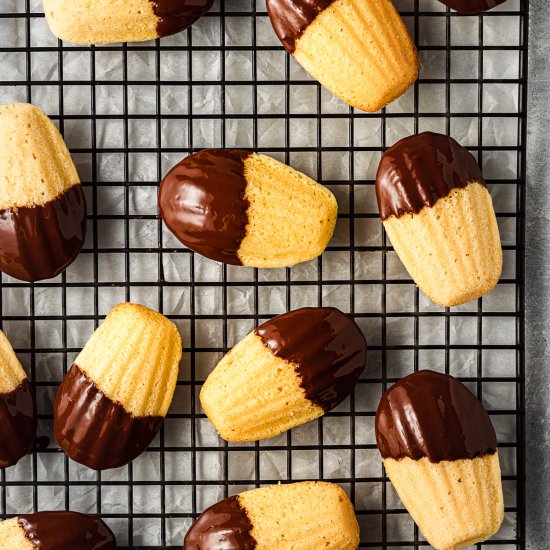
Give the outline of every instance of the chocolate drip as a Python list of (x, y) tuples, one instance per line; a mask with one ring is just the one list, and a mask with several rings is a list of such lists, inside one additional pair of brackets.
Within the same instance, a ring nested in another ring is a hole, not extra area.
[(245, 511), (240, 504), (237, 495), (225, 499), (217, 503), (203, 512), (186, 534), (183, 546), (184, 550), (253, 550), (256, 546), (256, 542), (250, 533), (253, 527)]
[(214, 260), (234, 265), (241, 265), (237, 252), (246, 234), (248, 202), (245, 198), (246, 180), (244, 174), (244, 160), (252, 153), (241, 150), (207, 149), (182, 160), (166, 175), (161, 184), (159, 195), (160, 215), (168, 227), (183, 244), (192, 250)]
[(0, 210), (0, 271), (18, 279), (31, 282), (55, 277), (66, 268), (77, 256), (83, 244), (86, 233), (86, 204), (81, 184), (73, 186), (63, 194), (54, 200), (38, 206), (13, 208)]
[(507, 0), (438, 0), (442, 3), (462, 14), (472, 14), (485, 12), (505, 2)]
[(296, 42), (307, 28), (322, 11), (323, 11), (336, 0), (267, 0), (267, 8), (270, 19), (276, 34), (287, 51), (292, 54), (296, 48)]
[(484, 184), (483, 176), (474, 156), (461, 146), (453, 139), (444, 135), (430, 132), (426, 132), (405, 138), (398, 142), (383, 155), (378, 170), (376, 180), (376, 190), (381, 220), (385, 220), (392, 215), (398, 217), (406, 213), (417, 213), (426, 206), (433, 206), (437, 200), (448, 195), (453, 188), (464, 188), (469, 183), (474, 181)]
[(177, 33), (186, 29), (198, 20), (203, 15), (210, 10), (213, 5), (214, 0), (150, 0), (153, 5), (153, 13), (158, 17), (157, 26), (157, 33), (159, 37), (163, 37)]
[(64, 379), (57, 393), (54, 405), (54, 435), (57, 442), (70, 458), (95, 470), (102, 470), (122, 466), (130, 462), (143, 452), (153, 439), (163, 423), (164, 418), (155, 416), (135, 417), (126, 411), (121, 404), (113, 401), (101, 392), (97, 387), (80, 369), (77, 365), (73, 364)]
[(416, 460), (426, 456), (431, 462), (450, 461), (475, 457), (495, 453), (497, 446), (496, 435), (489, 416), (478, 399), (461, 383), (451, 376), (423, 369), (402, 379), (387, 390), (382, 397), (376, 415), (376, 437), (378, 447), (383, 458), (400, 459), (406, 457)]
[(42, 512), (26, 515), (18, 515), (18, 522), (28, 539), (36, 550), (116, 550), (117, 546), (115, 538), (112, 532), (100, 518), (69, 511), (65, 512)]
[(256, 328), (254, 332), (274, 355), (294, 364), (307, 398), (327, 411), (335, 407), (350, 394), (365, 367), (367, 346), (363, 333), (352, 319), (335, 308), (302, 308), (276, 317)]
[(5, 468), (14, 465), (31, 449), (37, 426), (35, 395), (29, 382), (26, 377), (19, 386), (8, 394), (0, 394), (0, 468)]

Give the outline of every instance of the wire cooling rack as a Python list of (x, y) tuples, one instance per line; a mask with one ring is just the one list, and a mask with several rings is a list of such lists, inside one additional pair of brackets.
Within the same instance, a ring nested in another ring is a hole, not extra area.
[[(494, 539), (477, 547), (524, 548), (523, 376), (524, 372), (523, 301), (527, 0), (513, 0), (479, 18), (454, 15), (436, 0), (402, 0), (396, 3), (416, 40), (422, 66), (419, 80), (408, 93), (379, 114), (354, 112), (313, 81), (281, 48), (270, 27), (263, 0), (219, 0), (209, 14), (184, 33), (157, 42), (85, 48), (59, 42), (49, 34), (39, 0), (0, 0), (0, 102), (29, 101), (41, 106), (59, 124), (75, 160), (87, 194), (89, 215), (88, 238), (79, 259), (55, 280), (28, 285), (2, 275), (1, 323), (36, 386), (39, 406), (39, 436), (34, 451), (14, 467), (1, 472), (0, 509), (3, 517), (36, 510), (68, 508), (101, 515), (114, 530), (122, 548), (180, 548), (187, 528), (205, 507), (228, 495), (265, 484), (305, 479), (326, 479), (343, 485), (354, 502), (361, 527), (362, 548), (415, 548), (426, 545), (384, 474), (375, 445), (373, 419), (382, 390), (400, 377), (422, 367), (457, 375), (482, 398), (492, 417), (499, 438), (506, 508), (504, 526)], [(291, 269), (259, 270), (223, 266), (194, 255), (179, 245), (157, 219), (156, 196), (158, 182), (169, 167), (188, 153), (211, 146), (252, 148), (279, 158), (326, 184), (338, 198), (340, 212), (336, 234), (322, 258)], [(477, 155), (491, 188), (504, 247), (504, 276), (495, 290), (483, 299), (451, 310), (434, 306), (416, 289), (391, 248), (378, 221), (373, 181), (380, 154), (400, 138), (424, 129), (450, 133)], [(368, 367), (353, 396), (326, 417), (269, 441), (237, 445), (221, 442), (199, 407), (198, 392), (202, 382), (224, 352), (262, 320), (296, 307), (333, 304), (354, 316), (369, 340)], [(148, 451), (128, 467), (98, 474), (69, 461), (57, 448), (52, 436), (52, 404), (59, 381), (88, 337), (112, 306), (127, 299), (161, 310), (178, 324), (183, 335), (184, 358), (174, 403), (163, 430)]]

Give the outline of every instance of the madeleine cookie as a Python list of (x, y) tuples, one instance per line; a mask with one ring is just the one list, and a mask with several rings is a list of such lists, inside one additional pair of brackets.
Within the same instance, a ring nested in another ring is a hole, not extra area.
[(175, 325), (161, 314), (140, 305), (125, 303), (114, 307), (91, 337), (72, 365), (59, 388), (54, 405), (54, 434), (58, 443), (70, 458), (93, 469), (100, 470), (122, 466), (134, 460), (151, 442), (163, 423), (174, 394), (182, 351), (181, 338)]
[(461, 14), (473, 14), (485, 12), (505, 2), (507, 0), (438, 0), (442, 3)]
[(64, 270), (76, 258), (83, 244), (86, 232), (86, 208), (84, 196), (76, 170), (62, 137), (52, 121), (39, 109), (29, 104), (0, 105), (0, 270), (15, 278), (31, 282), (54, 277)]
[(30, 449), (35, 436), (37, 423), (36, 414), (36, 405), (34, 392), (23, 369), (16, 356), (10, 343), (2, 331), (0, 331), (0, 468), (5, 468), (16, 464)]
[(333, 233), (337, 215), (337, 201), (328, 189), (299, 172), (267, 156), (241, 150), (207, 149), (186, 158), (172, 169), (162, 181), (159, 194), (159, 205), (161, 216), (168, 227), (185, 246), (209, 258), (230, 264), (254, 267), (288, 267), (317, 257), (324, 251)]
[(448, 307), (458, 305), (480, 297), (493, 289), (500, 277), (502, 269), (502, 250), (497, 222), (490, 194), (474, 157), (453, 139), (444, 135), (427, 132), (402, 139), (382, 156), (376, 179), (376, 191), (381, 218), (392, 245), (414, 281), (431, 300), (440, 305)]
[(496, 435), (489, 416), (475, 396), (455, 378), (424, 369), (402, 379), (385, 392), (378, 407), (375, 424), (377, 442), (387, 474), (404, 504), (428, 542), (438, 550), (452, 550), (486, 540), (498, 531), (503, 519), (503, 497)]
[(100, 518), (70, 511), (60, 512), (42, 512), (18, 516), (8, 520), (0, 522), (0, 550), (117, 550), (117, 544), (113, 533)]
[(303, 308), (278, 316), (258, 327), (227, 353), (210, 374), (201, 389), (200, 398), (204, 410), (223, 439), (236, 442), (251, 441), (273, 437), (285, 431), (321, 416), (338, 405), (350, 394), (365, 366), (366, 358), (366, 343), (362, 332), (352, 319), (335, 308)]
[(362, 110), (372, 112), (377, 111), (403, 94), (418, 79), (418, 55), (413, 42), (402, 20), (390, 0), (320, 0), (313, 2), (309, 0), (267, 0), (267, 8), (274, 29), (286, 50), (316, 79), (334, 94), (352, 106)]
[(63, 139), (54, 124), (41, 110), (29, 104), (0, 105), (0, 270), (13, 277), (27, 281), (36, 281), (54, 277), (64, 270), (77, 256), (84, 241), (86, 230), (86, 208), (84, 196), (77, 173)]
[(335, 484), (323, 482), (303, 482), (284, 485), (275, 485), (245, 492), (225, 499), (204, 511), (185, 536), (184, 550), (238, 549), (243, 550), (289, 550), (299, 548), (303, 550), (355, 550), (359, 544), (359, 528), (351, 502), (345, 492)]
[(97, 0), (91, 2), (87, 0), (43, 0), (46, 19), (53, 34), (62, 40), (84, 45), (93, 44), (146, 41), (174, 34), (184, 30), (190, 26), (213, 6), (213, 0)]

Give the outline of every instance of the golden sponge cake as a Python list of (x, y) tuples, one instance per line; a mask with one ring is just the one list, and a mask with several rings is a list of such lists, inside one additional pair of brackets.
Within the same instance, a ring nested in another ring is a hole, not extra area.
[(302, 308), (276, 317), (258, 327), (234, 347), (218, 364), (208, 377), (201, 390), (200, 399), (205, 412), (221, 436), (228, 441), (252, 441), (273, 437), (287, 430), (319, 417), (339, 404), (350, 394), (365, 366), (366, 358), (366, 343), (363, 334), (353, 320), (335, 308)]
[(446, 307), (459, 305), (482, 296), (492, 290), (499, 280), (502, 269), (502, 250), (497, 222), (490, 194), (474, 157), (449, 136), (427, 132), (403, 139), (387, 151), (381, 160), (376, 179), (376, 190), (381, 219), (392, 245), (414, 281), (433, 302)]
[(418, 78), (418, 55), (413, 42), (402, 20), (390, 0), (321, 0), (313, 2), (306, 0), (267, 0), (268, 13), (275, 31), (285, 48), (309, 73), (334, 94), (352, 106), (365, 111), (377, 111), (404, 93)]
[(352, 504), (344, 491), (337, 485), (324, 482), (303, 482), (284, 485), (275, 485), (245, 492), (223, 500), (206, 510), (189, 530), (184, 541), (184, 550), (211, 550), (221, 548), (267, 550), (320, 550), (355, 550), (359, 544), (359, 528)]
[(140, 305), (125, 303), (113, 308), (100, 326), (93, 334), (70, 368), (59, 389), (54, 403), (54, 435), (61, 448), (74, 460), (96, 470), (100, 470), (122, 466), (137, 457), (151, 442), (163, 423), (174, 394), (182, 351), (181, 338), (175, 325), (160, 313)]
[(399, 381), (385, 392), (378, 407), (375, 421), (377, 444), (382, 456), (386, 472), (404, 504), (428, 542), (438, 550), (454, 550), (486, 540), (499, 530), (504, 514), (502, 487), (496, 436), (489, 416), (481, 404), (467, 388), (451, 376), (426, 370), (422, 370)]
[(76, 258), (84, 242), (86, 231), (86, 206), (83, 192), (77, 172), (61, 135), (53, 123), (40, 109), (29, 104), (0, 105), (0, 271), (18, 279), (31, 282), (54, 277), (60, 273)]
[(168, 227), (181, 242), (189, 248), (209, 258), (230, 264), (266, 268), (288, 267), (317, 257), (324, 251), (333, 233), (337, 216), (337, 201), (328, 189), (290, 167), (267, 156), (241, 150), (207, 149), (186, 158), (172, 169), (162, 181), (159, 194), (159, 205), (161, 216)]
[(146, 41), (177, 33), (187, 28), (212, 7), (214, 0), (96, 0), (92, 2), (88, 0), (43, 0), (45, 16), (49, 26), (54, 35), (63, 40), (83, 45)]

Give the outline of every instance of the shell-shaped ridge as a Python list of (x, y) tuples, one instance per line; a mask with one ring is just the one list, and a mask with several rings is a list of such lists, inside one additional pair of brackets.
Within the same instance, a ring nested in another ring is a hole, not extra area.
[(122, 404), (127, 411), (135, 416), (166, 416), (175, 390), (182, 350), (181, 338), (176, 325), (159, 313), (138, 304), (124, 303), (113, 308), (104, 321), (94, 333), (76, 359), (75, 362), (98, 387), (102, 392), (114, 401)]
[(384, 460), (386, 472), (405, 506), (426, 539), (433, 547), (443, 550), (453, 550), (471, 545), (488, 539), (498, 531), (503, 520), (504, 511), (501, 476), (498, 452), (490, 455), (481, 456), (471, 459), (463, 459), (433, 463), (426, 458), (415, 460), (408, 458), (397, 460), (390, 458)]

